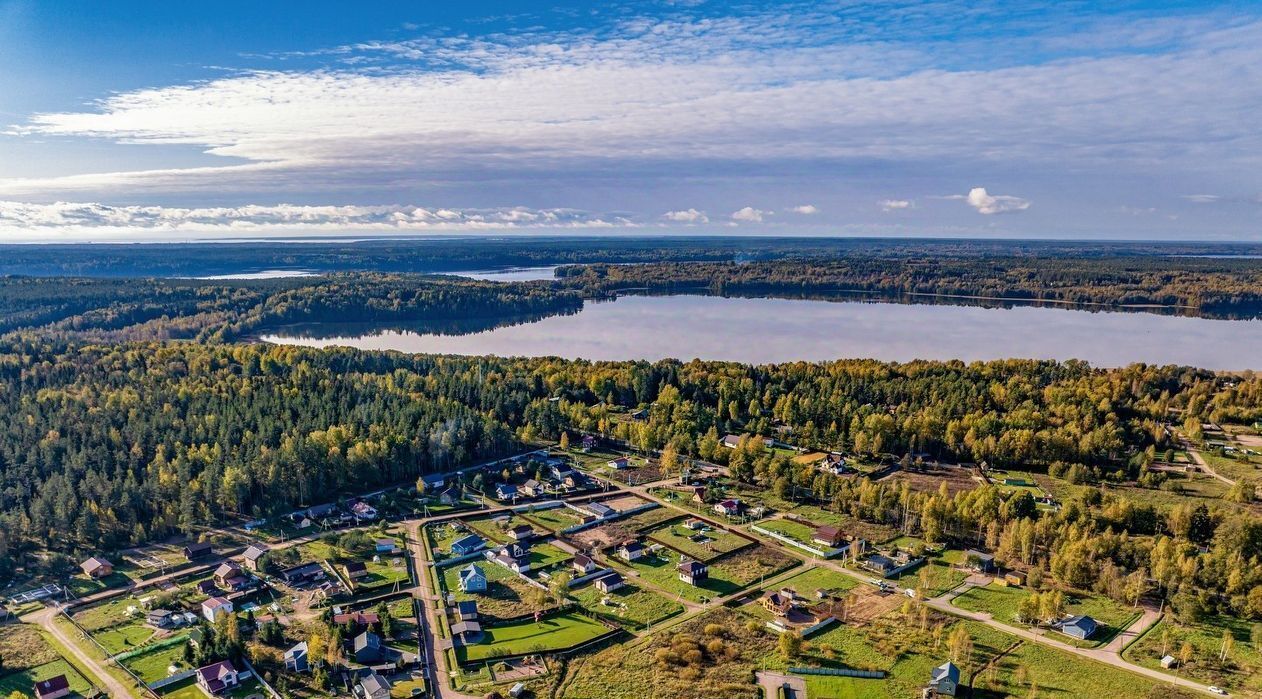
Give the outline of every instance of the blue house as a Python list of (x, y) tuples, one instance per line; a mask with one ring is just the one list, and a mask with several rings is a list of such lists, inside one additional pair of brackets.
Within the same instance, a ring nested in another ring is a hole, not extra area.
[(485, 545), (485, 541), (480, 537), (476, 535), (470, 534), (454, 542), (451, 546), (451, 551), (453, 555), (463, 555), (474, 552), (480, 549)]
[(1071, 617), (1061, 622), (1060, 629), (1061, 633), (1079, 640), (1085, 640), (1092, 636), (1098, 629), (1098, 625), (1096, 621), (1090, 617), (1085, 615)]
[(510, 500), (516, 497), (518, 493), (517, 485), (502, 483), (496, 486), (495, 497), (500, 500)]
[(938, 696), (956, 696), (958, 686), (960, 678), (960, 669), (951, 662), (947, 662), (931, 671), (930, 685)]
[(461, 590), (466, 593), (477, 592), (485, 592), (487, 588), (487, 580), (485, 575), (481, 569), (475, 564), (471, 564), (459, 571), (459, 585)]

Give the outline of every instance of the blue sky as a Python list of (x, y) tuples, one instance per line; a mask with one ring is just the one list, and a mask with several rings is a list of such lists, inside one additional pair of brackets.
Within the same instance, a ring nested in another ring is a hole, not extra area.
[(676, 233), (1262, 240), (1262, 7), (1257, 3), (1119, 2), (722, 3), (693, 0), (622, 3), (467, 2), (453, 3), (190, 3), (0, 0), (0, 239), (29, 241), (206, 239), (277, 235), (542, 232)]

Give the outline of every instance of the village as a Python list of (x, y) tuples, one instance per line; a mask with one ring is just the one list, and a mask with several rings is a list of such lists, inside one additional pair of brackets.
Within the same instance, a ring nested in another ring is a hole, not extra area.
[[(365, 699), (394, 697), (545, 696), (563, 658), (588, 658), (612, 647), (666, 638), (721, 613), (765, 638), (775, 662), (760, 661), (748, 687), (770, 697), (848, 697), (870, 685), (926, 698), (965, 696), (1002, 662), (1021, 657), (1073, 676), (1106, 676), (1110, 682), (1173, 682), (1204, 693), (1216, 690), (1173, 674), (1181, 660), (1165, 648), (1157, 668), (1122, 658), (1123, 643), (1147, 632), (1160, 616), (1137, 596), (1133, 605), (1038, 585), (1025, 569), (999, 567), (991, 550), (928, 543), (893, 526), (860, 521), (817, 504), (790, 502), (734, 478), (717, 464), (628, 451), (586, 434), (575, 444), (554, 445), (462, 471), (425, 476), (416, 483), (297, 510), (271, 521), (253, 521), (178, 544), (163, 544), (82, 560), (80, 575), (7, 596), (6, 610), (48, 647), (49, 661), (20, 676), (4, 676), (4, 688), (41, 699), (101, 695), (176, 699), (353, 696)], [(964, 465), (921, 464), (905, 477), (956, 489), (990, 483), (1050, 511), (1060, 504), (1032, 480)], [(897, 472), (887, 465), (853, 464), (844, 454), (793, 452), (794, 457), (829, 475), (863, 479)], [(899, 625), (918, 629), (932, 645), (905, 645), (893, 664), (872, 654)], [(735, 449), (750, 437), (730, 435), (723, 446)], [(766, 438), (764, 449), (787, 448)], [(714, 648), (726, 648), (717, 630)]]

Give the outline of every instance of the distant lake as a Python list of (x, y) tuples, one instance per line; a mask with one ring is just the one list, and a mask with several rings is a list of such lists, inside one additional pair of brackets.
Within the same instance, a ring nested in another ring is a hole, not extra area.
[(260, 271), (193, 277), (200, 280), (255, 280), (288, 278), (317, 276), (317, 272), (306, 270), (269, 269)]
[(588, 302), (581, 311), (508, 325), (459, 334), (421, 325), (381, 327), (346, 324), (315, 324), (275, 329), (259, 338), (263, 341), (317, 347), (341, 346), (423, 353), (517, 356), (554, 356), (600, 360), (715, 359), (757, 364), (854, 358), (906, 361), (914, 359), (959, 359), (967, 361), (1007, 358), (1083, 359), (1097, 366), (1118, 366), (1139, 362), (1235, 370), (1262, 369), (1262, 320), (1224, 320), (1130, 312), (1096, 312), (1055, 307), (1019, 306), (1004, 308), (955, 305), (903, 304), (884, 301), (833, 301), (705, 296), (632, 296), (606, 302)]
[(472, 279), (502, 282), (533, 281), (540, 280), (554, 280), (557, 266), (552, 266), (523, 267), (489, 270), (458, 271), (446, 272), (448, 274)]

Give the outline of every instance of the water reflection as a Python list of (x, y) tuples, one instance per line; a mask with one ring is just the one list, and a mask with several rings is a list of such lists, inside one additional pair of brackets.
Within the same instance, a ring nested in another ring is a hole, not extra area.
[(372, 326), (339, 333), (339, 327), (320, 323), (327, 333), (309, 325), (303, 335), (286, 329), (261, 336), (264, 341), (321, 347), (342, 345), (360, 348), (471, 355), (544, 356), (606, 360), (696, 358), (761, 363), (860, 357), (886, 360), (939, 359), (985, 360), (1011, 357), (1085, 360), (1104, 367), (1140, 362), (1189, 365), (1215, 369), (1262, 369), (1262, 320), (1238, 321), (1124, 312), (1097, 312), (1033, 306), (994, 307), (722, 297), (721, 296), (628, 296), (609, 303), (586, 303), (581, 312), (504, 325), (505, 319), (476, 320), (468, 334), (443, 334), (442, 326)]

